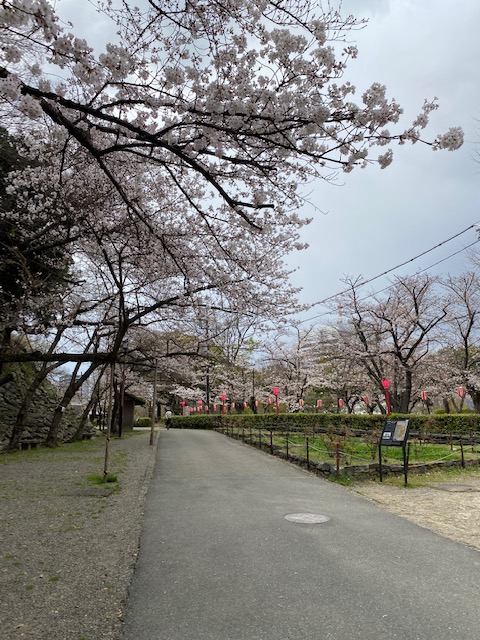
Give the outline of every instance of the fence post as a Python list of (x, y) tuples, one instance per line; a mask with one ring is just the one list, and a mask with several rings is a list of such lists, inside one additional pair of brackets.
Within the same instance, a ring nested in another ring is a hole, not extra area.
[(261, 449), (261, 441), (262, 437), (261, 428), (260, 426), (258, 430), (259, 430), (258, 445), (259, 449)]
[(287, 431), (286, 438), (286, 459), (288, 462), (289, 456), (289, 435)]
[(460, 440), (461, 458), (461, 464), (462, 468), (465, 468), (465, 461), (464, 454), (463, 441), (461, 437), (460, 436)]
[(340, 472), (340, 444), (338, 441), (335, 445), (336, 453), (336, 476), (338, 479)]
[(306, 437), (306, 450), (307, 466), (307, 470), (310, 470), (310, 466), (309, 451), (309, 439), (310, 438)]
[(270, 452), (273, 456), (273, 430), (274, 429), (270, 428)]

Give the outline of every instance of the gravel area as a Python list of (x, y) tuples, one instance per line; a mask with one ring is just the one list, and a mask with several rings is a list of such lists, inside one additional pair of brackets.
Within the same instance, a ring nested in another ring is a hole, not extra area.
[(95, 486), (88, 478), (90, 474), (102, 476), (104, 461), (104, 438), (99, 436), (90, 441), (49, 449), (31, 450), (0, 456), (0, 605), (1, 637), (5, 640), (24, 638), (40, 640), (119, 640), (122, 636), (123, 609), (137, 556), (146, 492), (154, 467), (156, 442), (150, 447), (150, 432), (136, 432), (121, 439), (112, 439), (109, 448), (109, 471), (118, 475), (120, 490), (107, 495), (90, 495), (110, 485)]
[[(32, 450), (0, 456), (0, 619), (2, 640), (29, 638), (40, 640), (122, 640), (124, 607), (137, 556), (147, 488), (153, 472), (157, 439), (153, 446), (149, 446), (149, 431), (110, 440), (109, 470), (118, 475), (120, 490), (107, 496), (90, 494), (104, 490), (105, 485), (95, 485), (88, 479), (91, 474), (102, 475), (104, 462), (104, 438), (100, 436), (91, 441), (49, 449)], [(445, 536), (480, 549), (480, 473), (449, 477), (448, 483), (432, 480), (427, 487), (406, 489), (375, 482), (360, 483), (351, 489), (374, 501), (380, 506)]]
[(432, 478), (427, 486), (412, 488), (396, 487), (386, 483), (372, 482), (358, 483), (353, 490), (376, 503), (383, 508), (447, 538), (466, 544), (480, 550), (480, 472), (465, 472), (459, 474), (437, 478), (432, 473)]

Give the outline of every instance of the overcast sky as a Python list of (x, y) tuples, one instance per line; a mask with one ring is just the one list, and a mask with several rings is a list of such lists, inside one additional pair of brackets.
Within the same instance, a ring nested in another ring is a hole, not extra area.
[[(299, 268), (292, 281), (303, 288), (302, 302), (311, 303), (341, 291), (344, 287), (341, 281), (344, 275), (372, 277), (408, 260), (456, 234), (480, 219), (479, 201), (480, 165), (474, 158), (480, 146), (480, 39), (477, 32), (480, 22), (480, 2), (475, 0), (382, 0), (343, 0), (345, 12), (370, 19), (368, 26), (355, 34), (360, 56), (350, 64), (349, 78), (357, 87), (357, 98), (374, 81), (386, 84), (388, 95), (395, 98), (405, 110), (404, 125), (410, 123), (426, 98), (438, 97), (440, 108), (432, 114), (428, 131), (431, 139), (452, 126), (461, 126), (465, 133), (465, 144), (458, 152), (434, 151), (423, 145), (394, 148), (394, 163), (383, 171), (375, 166), (339, 177), (344, 186), (321, 184), (314, 186), (312, 199), (327, 214), (318, 216), (304, 234), (311, 247), (305, 252), (291, 257), (288, 263)], [(400, 274), (414, 273), (435, 263), (476, 240), (476, 233), (472, 230), (396, 272)], [(456, 273), (466, 270), (466, 251), (430, 270), (436, 274)], [(389, 283), (385, 277), (371, 285), (379, 289)], [(321, 305), (314, 310), (322, 313)]]
[[(300, 298), (303, 303), (313, 303), (343, 290), (342, 277), (347, 276), (370, 278), (408, 260), (444, 241), (480, 220), (478, 197), (480, 182), (480, 163), (476, 162), (475, 155), (480, 146), (480, 40), (478, 33), (480, 22), (480, 1), (472, 0), (343, 0), (343, 13), (368, 18), (368, 27), (352, 35), (359, 48), (359, 57), (350, 64), (347, 79), (357, 86), (357, 101), (372, 81), (387, 85), (387, 93), (405, 109), (403, 124), (405, 129), (419, 112), (424, 100), (438, 97), (440, 108), (432, 114), (426, 136), (431, 139), (453, 126), (462, 126), (465, 132), (465, 145), (458, 152), (434, 151), (422, 145), (394, 148), (394, 163), (384, 171), (374, 166), (339, 176), (338, 186), (322, 182), (311, 186), (310, 198), (322, 212), (303, 234), (310, 247), (306, 252), (293, 254), (287, 261), (290, 266), (299, 270), (291, 277), (294, 284), (304, 288)], [(57, 5), (63, 15), (74, 22), (77, 33), (98, 44), (109, 39), (101, 21), (87, 10), (87, 5), (76, 0), (63, 0)], [(476, 233), (472, 230), (397, 272), (401, 274), (412, 273), (426, 268), (476, 240)], [(466, 270), (466, 254), (463, 252), (432, 269), (437, 275)], [(385, 277), (374, 283), (379, 290), (388, 283)], [(320, 306), (302, 317), (309, 317), (325, 310)], [(304, 214), (310, 216), (313, 212), (305, 206)]]

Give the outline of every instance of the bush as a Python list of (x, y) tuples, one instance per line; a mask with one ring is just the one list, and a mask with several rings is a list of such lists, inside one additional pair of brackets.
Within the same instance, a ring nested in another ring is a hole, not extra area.
[(151, 427), (151, 419), (148, 417), (141, 417), (136, 420), (134, 424), (135, 427)]
[[(333, 414), (327, 413), (315, 414), (290, 413), (286, 414), (265, 414), (219, 415), (173, 416), (172, 427), (192, 429), (239, 428), (290, 431), (332, 431), (338, 433), (357, 430), (370, 433), (382, 431), (387, 416), (379, 414), (370, 415), (364, 414)], [(392, 414), (388, 419), (394, 420), (401, 419), (410, 419), (410, 432), (420, 434), (424, 437), (430, 434), (454, 435), (469, 434), (480, 431), (480, 415), (475, 413), (466, 414), (444, 414), (426, 415), (410, 414), (406, 415)]]

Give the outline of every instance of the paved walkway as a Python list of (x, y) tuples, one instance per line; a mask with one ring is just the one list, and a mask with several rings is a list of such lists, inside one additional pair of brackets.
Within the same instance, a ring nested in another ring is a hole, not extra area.
[[(480, 638), (480, 552), (443, 538), (391, 514), (338, 485), (328, 483), (278, 459), (214, 432), (172, 430), (160, 432), (156, 469), (149, 489), (139, 559), (127, 605), (126, 640), (357, 640), (369, 638), (413, 640), (475, 640)], [(331, 518), (324, 524), (295, 524), (284, 518), (291, 513), (316, 513)]]

